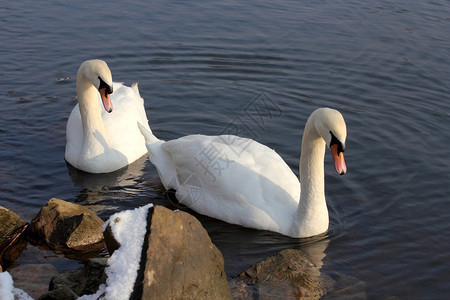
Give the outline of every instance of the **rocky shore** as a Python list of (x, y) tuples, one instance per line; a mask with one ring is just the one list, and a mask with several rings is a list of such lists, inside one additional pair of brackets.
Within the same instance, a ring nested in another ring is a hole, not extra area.
[[(14, 282), (21, 280), (32, 280), (36, 273), (42, 277), (49, 276), (48, 289), (23, 290), (35, 299), (45, 300), (52, 299), (95, 299), (108, 299), (113, 291), (108, 290), (108, 285), (115, 285), (112, 273), (119, 271), (132, 274), (119, 275), (133, 280), (130, 292), (124, 299), (317, 299), (349, 299), (365, 299), (365, 283), (343, 274), (325, 274), (320, 271), (321, 266), (312, 262), (305, 253), (299, 250), (290, 249), (284, 250), (258, 263), (232, 278), (227, 278), (222, 254), (212, 242), (206, 231), (198, 220), (187, 212), (170, 210), (166, 207), (149, 205), (144, 215), (142, 224), (133, 216), (114, 214), (106, 223), (88, 208), (52, 197), (29, 224), (21, 219), (13, 212), (0, 206), (0, 272), (9, 271), (11, 266), (19, 257), (28, 244), (38, 245), (83, 262), (83, 266), (73, 271), (62, 274), (56, 274), (55, 270), (45, 270), (31, 267), (25, 276), (13, 275)], [(142, 225), (142, 243), (137, 246), (133, 244), (139, 238), (133, 238), (132, 233)], [(137, 251), (135, 262), (122, 261), (131, 255), (126, 251)], [(125, 263), (125, 267), (111, 271), (112, 265)], [(131, 267), (134, 262), (136, 271)], [(124, 256), (118, 257), (120, 251)]]

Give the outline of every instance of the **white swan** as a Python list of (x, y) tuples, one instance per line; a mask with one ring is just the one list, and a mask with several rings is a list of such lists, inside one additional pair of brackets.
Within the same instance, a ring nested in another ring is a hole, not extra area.
[(215, 136), (191, 135), (167, 142), (157, 139), (151, 131), (139, 124), (140, 129), (145, 138), (151, 162), (155, 165), (163, 184), (167, 190), (174, 189), (177, 200), (199, 213), (231, 223), (257, 229), (274, 231), (292, 237), (303, 238), (323, 233), (328, 230), (329, 220), (324, 189), (324, 158), (326, 145), (331, 149), (336, 169), (339, 174), (345, 174), (346, 168), (343, 153), (345, 149), (346, 129), (345, 121), (340, 113), (334, 109), (320, 108), (312, 113), (306, 124), (302, 141), (302, 149), (300, 161), (300, 173), (301, 183), (285, 162), (275, 151), (253, 140), (229, 135)]
[[(124, 167), (146, 154), (145, 140), (140, 133), (136, 124), (137, 120), (148, 127), (148, 123), (143, 102), (136, 83), (131, 88), (119, 83), (113, 82), (111, 72), (106, 63), (101, 60), (89, 60), (82, 63), (78, 71), (76, 84), (78, 103), (73, 109), (69, 117), (66, 129), (66, 142), (65, 157), (66, 161), (76, 168), (91, 173), (109, 173)], [(101, 107), (103, 101), (104, 111)]]

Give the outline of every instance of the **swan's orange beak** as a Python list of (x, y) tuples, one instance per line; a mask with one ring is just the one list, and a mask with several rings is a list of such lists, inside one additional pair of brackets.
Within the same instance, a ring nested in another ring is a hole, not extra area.
[(110, 98), (110, 94), (108, 93), (106, 88), (100, 88), (99, 90), (101, 97), (105, 110), (109, 113), (111, 113), (113, 109), (113, 106)]
[(333, 144), (331, 147), (332, 156), (334, 161), (335, 167), (338, 174), (342, 175), (346, 173), (347, 169), (344, 158), (344, 156), (343, 152), (338, 153), (338, 144)]

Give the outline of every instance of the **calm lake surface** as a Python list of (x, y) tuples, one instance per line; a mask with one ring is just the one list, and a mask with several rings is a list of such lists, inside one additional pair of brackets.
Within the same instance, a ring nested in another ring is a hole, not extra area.
[[(106, 175), (91, 175), (68, 168), (64, 160), (66, 121), (76, 101), (76, 71), (83, 60), (94, 58), (106, 59), (115, 80), (128, 85), (138, 81), (152, 130), (159, 138), (167, 140), (195, 133), (217, 135), (235, 125), (240, 135), (250, 137), (276, 150), (297, 174), (303, 128), (309, 114), (318, 107), (327, 106), (340, 110), (347, 122), (348, 132), (346, 158), (348, 173), (344, 176), (336, 175), (329, 152), (325, 158), (326, 192), (331, 224), (327, 237), (305, 240), (291, 239), (278, 234), (247, 229), (197, 215), (224, 256), (227, 275), (232, 277), (258, 261), (287, 248), (305, 249), (319, 258), (324, 274), (347, 274), (365, 283), (367, 299), (383, 299), (392, 296), (402, 299), (442, 299), (450, 297), (450, 160), (449, 156), (450, 126), (450, 3), (446, 1), (247, 1), (111, 1), (107, 2), (17, 1), (6, 0), (0, 3), (0, 203), (29, 222), (50, 198), (56, 197), (90, 207), (103, 219), (118, 211), (153, 203), (168, 206), (155, 169), (145, 157), (121, 171)], [(16, 264), (51, 263), (61, 272), (77, 269), (79, 262), (51, 255), (39, 260), (27, 249)], [(280, 110), (261, 119), (247, 118), (247, 112), (262, 103), (274, 105)]]

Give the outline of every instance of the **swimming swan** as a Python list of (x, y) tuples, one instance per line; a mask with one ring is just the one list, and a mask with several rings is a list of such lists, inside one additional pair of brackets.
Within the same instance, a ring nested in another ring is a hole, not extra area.
[(150, 160), (155, 165), (164, 186), (167, 190), (175, 190), (175, 196), (179, 202), (202, 214), (234, 224), (257, 229), (274, 231), (291, 237), (302, 238), (324, 233), (328, 230), (329, 219), (324, 190), (324, 166), (325, 146), (331, 149), (336, 171), (343, 175), (347, 170), (343, 155), (346, 137), (346, 124), (340, 112), (329, 108), (319, 108), (311, 114), (306, 124), (302, 141), (302, 148), (300, 162), (300, 172), (301, 184), (289, 167), (275, 151), (253, 140), (230, 135), (213, 136), (191, 135), (167, 142), (157, 139), (148, 128), (138, 124), (141, 131), (145, 137)]
[[(66, 130), (66, 140), (65, 157), (66, 161), (76, 168), (91, 173), (109, 173), (122, 168), (133, 162), (147, 153), (144, 140), (136, 124), (137, 120), (148, 127), (148, 123), (143, 102), (136, 83), (131, 88), (112, 81), (111, 71), (103, 60), (89, 60), (82, 63), (78, 71), (76, 84), (78, 103), (73, 109), (68, 120)], [(101, 109), (102, 103), (105, 110)]]

